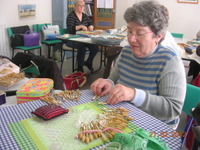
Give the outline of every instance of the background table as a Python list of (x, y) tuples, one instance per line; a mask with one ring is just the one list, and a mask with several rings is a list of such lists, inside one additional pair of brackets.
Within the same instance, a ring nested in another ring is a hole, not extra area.
[[(36, 100), (36, 101), (29, 102), (0, 108), (0, 149), (3, 149), (16, 150), (20, 149), (11, 133), (8, 128), (8, 124), (20, 121), (21, 120), (29, 118), (34, 116), (31, 112), (38, 108), (39, 107), (45, 105), (46, 103), (40, 100)], [(167, 143), (171, 150), (178, 150), (180, 149), (181, 139), (180, 137), (173, 137), (174, 130), (164, 123), (148, 114), (139, 109), (133, 105), (127, 102), (122, 102), (113, 106), (108, 105), (108, 107), (123, 107), (129, 110), (130, 110), (129, 115), (135, 119), (131, 122), (133, 123), (137, 126), (146, 130), (153, 133), (156, 133), (158, 137), (160, 137), (163, 141)], [(91, 100), (94, 96), (91, 90), (83, 90), (79, 101), (77, 102), (71, 101), (63, 102), (63, 107), (71, 107), (76, 105), (83, 104), (89, 102), (91, 102)], [(101, 101), (105, 101), (107, 97), (105, 96), (98, 99)], [(167, 133), (167, 137), (163, 136), (162, 132), (163, 133)]]
[[(64, 41), (62, 42), (64, 43), (68, 41), (71, 41), (79, 43), (84, 43), (88, 44), (97, 45), (100, 47), (100, 59), (99, 68), (92, 72), (96, 72), (99, 71), (102, 67), (103, 62), (104, 64), (104, 66), (106, 61), (104, 55), (102, 54), (106, 51), (107, 47), (117, 46), (122, 47), (119, 45), (105, 44), (101, 43), (103, 44), (98, 44), (92, 41), (93, 40), (89, 37), (84, 37), (76, 35), (70, 34), (69, 33), (69, 37), (66, 38), (64, 35), (58, 36), (57, 35), (57, 39)], [(75, 59), (74, 60), (75, 52), (75, 48), (72, 47), (72, 72), (76, 71), (78, 69), (75, 66), (75, 61), (74, 63)], [(64, 51), (62, 47), (61, 56), (62, 60), (61, 63), (61, 68), (62, 70), (62, 66), (64, 59), (63, 57), (62, 59), (63, 52)]]

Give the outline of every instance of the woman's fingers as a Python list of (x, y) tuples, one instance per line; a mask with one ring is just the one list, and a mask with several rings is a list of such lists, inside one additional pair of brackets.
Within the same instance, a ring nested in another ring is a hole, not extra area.
[(108, 94), (108, 93), (112, 87), (112, 83), (109, 83), (111, 82), (102, 78), (101, 78), (99, 79), (98, 79), (92, 83), (91, 87), (90, 87), (94, 94), (97, 95), (102, 96), (106, 94)]
[(135, 90), (131, 88), (126, 87), (120, 84), (117, 85), (113, 88), (112, 89), (109, 95), (107, 102), (108, 104), (113, 105), (118, 103), (122, 101), (130, 101), (134, 98), (135, 92)]

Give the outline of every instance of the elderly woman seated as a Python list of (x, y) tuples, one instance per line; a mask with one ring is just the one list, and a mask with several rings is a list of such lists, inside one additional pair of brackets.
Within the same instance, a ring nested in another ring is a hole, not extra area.
[(98, 79), (92, 83), (91, 88), (95, 95), (103, 96), (109, 93), (107, 103), (111, 105), (124, 101), (131, 103), (139, 108), (164, 122), (174, 128), (176, 128), (179, 122), (179, 116), (181, 113), (184, 101), (186, 89), (186, 81), (184, 67), (181, 59), (173, 49), (165, 47), (160, 44), (164, 38), (168, 25), (168, 21), (169, 17), (167, 13), (167, 9), (155, 1), (143, 1), (136, 3), (125, 11), (124, 18), (127, 23), (127, 38), (130, 46), (125, 46), (122, 50), (111, 73), (107, 79)]

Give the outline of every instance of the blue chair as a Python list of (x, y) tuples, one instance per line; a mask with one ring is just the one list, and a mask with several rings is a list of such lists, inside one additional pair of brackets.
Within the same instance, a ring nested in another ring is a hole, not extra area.
[(184, 105), (182, 111), (186, 113), (188, 116), (189, 114), (189, 118), (186, 125), (184, 130), (185, 134), (182, 138), (182, 143), (181, 147), (183, 147), (185, 143), (186, 139), (187, 136), (190, 128), (194, 119), (192, 116), (191, 111), (192, 108), (195, 108), (200, 101), (200, 88), (192, 85), (191, 84), (187, 84), (186, 96), (185, 98)]

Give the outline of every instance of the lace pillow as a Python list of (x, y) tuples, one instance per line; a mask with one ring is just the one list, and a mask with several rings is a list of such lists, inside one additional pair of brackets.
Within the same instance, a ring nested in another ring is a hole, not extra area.
[(44, 119), (44, 120), (48, 120), (54, 117), (61, 115), (65, 113), (68, 113), (69, 110), (67, 109), (65, 109), (60, 106), (59, 106), (52, 104), (48, 104), (50, 105), (45, 105), (38, 108), (33, 112), (32, 113)]

